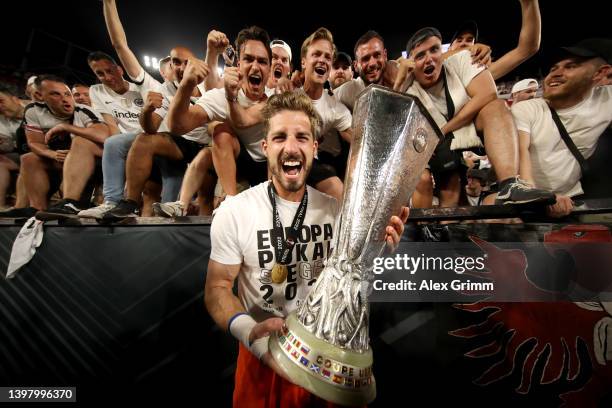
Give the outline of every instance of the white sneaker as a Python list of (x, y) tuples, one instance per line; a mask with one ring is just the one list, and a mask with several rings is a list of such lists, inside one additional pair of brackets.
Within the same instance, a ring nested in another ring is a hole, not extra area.
[(105, 213), (109, 211), (114, 208), (116, 204), (108, 202), (104, 202), (104, 203), (96, 207), (80, 211), (78, 214), (79, 217), (84, 218), (102, 219)]
[(185, 216), (186, 214), (186, 210), (183, 205), (180, 201), (175, 201), (177, 202), (159, 203), (157, 202), (152, 205), (155, 215), (158, 216), (169, 218)]

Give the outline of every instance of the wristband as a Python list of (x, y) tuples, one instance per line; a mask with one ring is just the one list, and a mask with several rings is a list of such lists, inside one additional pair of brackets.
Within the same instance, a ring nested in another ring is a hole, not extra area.
[(250, 334), (253, 328), (257, 323), (251, 316), (243, 312), (233, 315), (228, 324), (228, 331), (247, 348), (259, 359), (268, 351), (268, 342), (269, 336), (267, 336), (257, 339), (251, 344), (249, 341)]

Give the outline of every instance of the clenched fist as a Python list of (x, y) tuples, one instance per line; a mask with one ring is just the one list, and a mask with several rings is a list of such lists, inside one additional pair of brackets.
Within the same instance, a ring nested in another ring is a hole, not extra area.
[(158, 92), (149, 91), (147, 95), (145, 104), (143, 108), (144, 112), (152, 112), (156, 110), (157, 109), (161, 108), (162, 104), (163, 98), (162, 94)]
[(217, 54), (221, 54), (229, 44), (229, 40), (225, 34), (221, 32), (216, 30), (211, 30), (207, 37), (207, 46), (208, 50), (212, 50)]
[(230, 99), (235, 99), (237, 96), (241, 85), (242, 75), (237, 67), (226, 67), (224, 70), (224, 75), (223, 77), (226, 94), (226, 98)]
[(202, 60), (195, 58), (189, 58), (187, 65), (184, 72), (182, 82), (194, 87), (203, 82), (210, 72), (209, 66)]

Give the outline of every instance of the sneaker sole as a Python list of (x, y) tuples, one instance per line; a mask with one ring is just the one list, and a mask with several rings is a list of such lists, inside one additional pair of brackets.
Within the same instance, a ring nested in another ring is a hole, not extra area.
[(531, 200), (514, 201), (510, 201), (506, 200), (505, 201), (497, 200), (495, 201), (495, 205), (511, 205), (534, 204), (538, 204), (551, 205), (555, 203), (556, 202), (554, 198), (554, 196), (551, 200), (551, 198), (539, 198)]
[(174, 216), (168, 213), (163, 210), (160, 203), (153, 203), (152, 205), (153, 211), (156, 216), (167, 218), (174, 218)]
[(97, 220), (102, 219), (105, 213), (95, 216), (93, 215), (78, 215), (79, 218), (90, 219), (95, 219)]

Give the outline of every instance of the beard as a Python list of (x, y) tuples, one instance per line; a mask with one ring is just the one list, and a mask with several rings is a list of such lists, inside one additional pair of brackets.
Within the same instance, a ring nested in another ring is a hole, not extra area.
[(367, 86), (371, 84), (380, 84), (383, 76), (383, 69), (381, 68), (379, 75), (379, 77), (374, 81), (370, 81), (367, 77), (367, 76), (366, 72), (362, 71), (360, 71), (360, 76), (363, 81), (365, 84)]
[[(279, 182), (283, 189), (289, 192), (297, 192), (306, 184), (306, 180), (312, 167), (312, 159), (309, 163), (304, 155), (284, 155), (279, 158), (274, 166), (270, 166), (270, 171), (275, 178)], [(288, 180), (285, 176), (282, 163), (286, 161), (290, 161), (293, 160), (300, 161), (302, 164), (301, 173), (301, 177), (294, 180)]]

